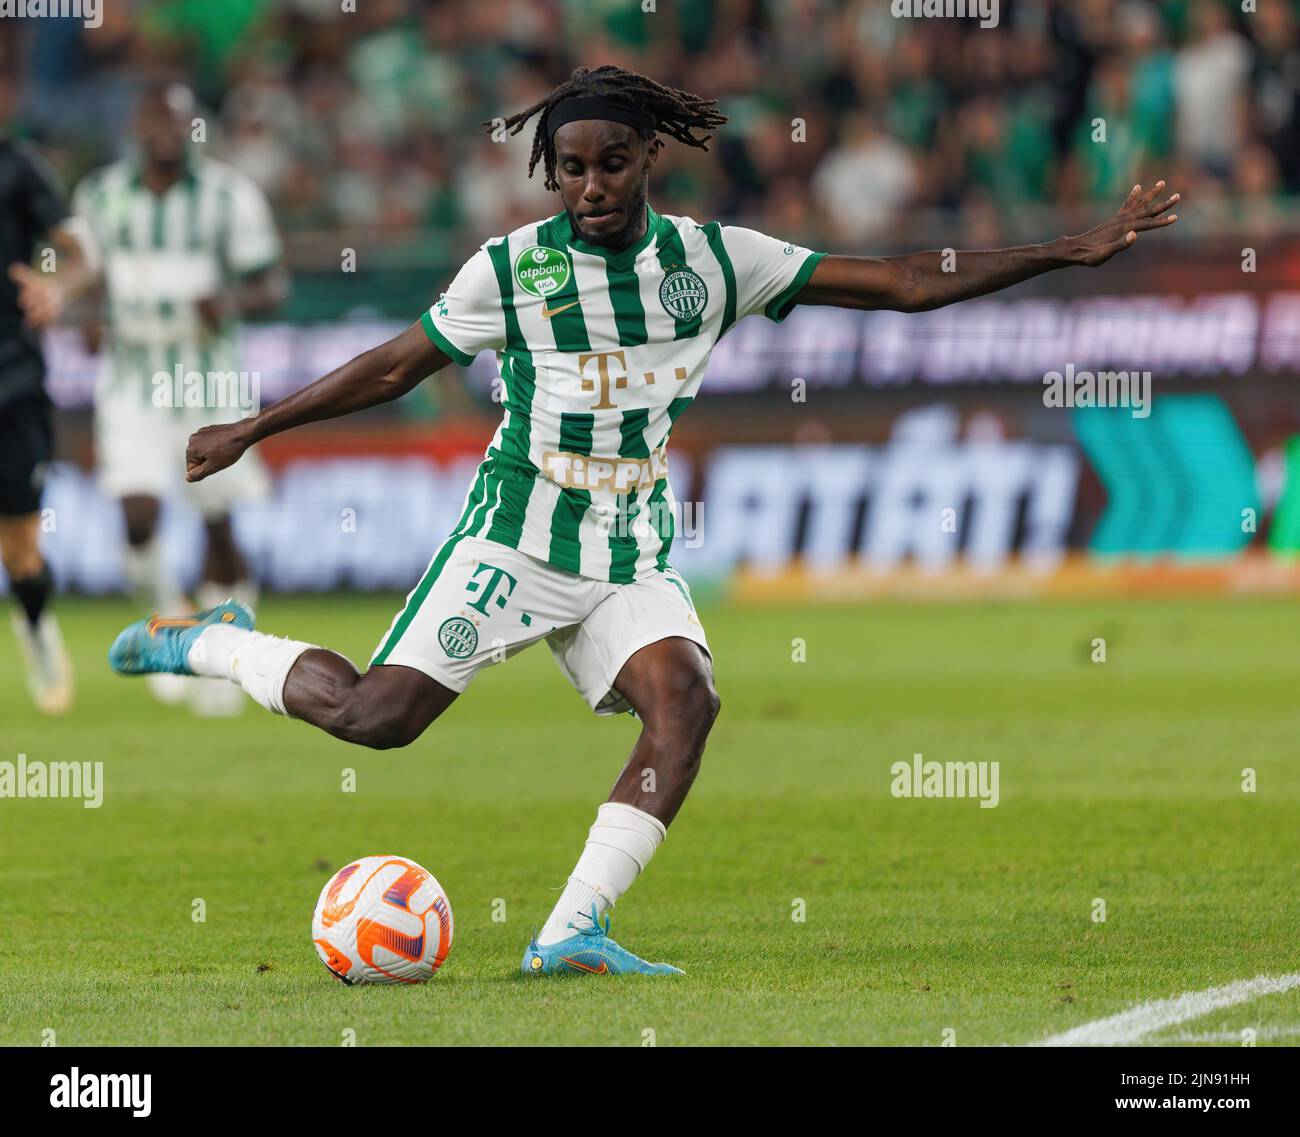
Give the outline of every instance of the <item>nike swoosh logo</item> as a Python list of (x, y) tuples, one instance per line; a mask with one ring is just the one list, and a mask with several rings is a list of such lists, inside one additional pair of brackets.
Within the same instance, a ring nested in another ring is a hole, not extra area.
[(548, 308), (544, 301), (541, 312), (544, 319), (550, 319), (559, 314), (581, 303), (581, 299), (579, 298), (557, 308)]
[(190, 618), (164, 618), (157, 615), (152, 615), (147, 623), (146, 630), (150, 638), (155, 638), (158, 630), (162, 628), (183, 627), (194, 627), (200, 622), (196, 619)]
[(574, 969), (594, 974), (609, 974), (609, 969), (607, 963), (602, 960), (599, 966), (594, 968), (588, 965), (582, 963), (570, 957), (561, 957), (562, 961)]

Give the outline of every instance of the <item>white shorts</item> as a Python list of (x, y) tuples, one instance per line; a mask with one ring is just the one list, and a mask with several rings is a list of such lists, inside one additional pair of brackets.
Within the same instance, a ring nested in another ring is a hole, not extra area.
[(227, 515), (236, 503), (262, 500), (270, 494), (270, 479), (257, 453), (247, 451), (236, 464), (195, 484), (184, 482), (185, 454), (190, 434), (201, 427), (230, 420), (231, 411), (159, 408), (142, 401), (134, 391), (128, 397), (108, 390), (97, 397), (95, 411), (95, 437), (98, 480), (101, 491), (114, 499), (135, 495), (168, 498), (180, 487), (191, 504), (209, 521)]
[(684, 581), (672, 568), (631, 583), (617, 584), (580, 577), (505, 545), (473, 536), (453, 536), (442, 546), (374, 652), (370, 665), (400, 665), (415, 668), (456, 692), (463, 692), (479, 669), (500, 662), (544, 638), (564, 674), (598, 715), (631, 711), (630, 703), (614, 688), (617, 675), (629, 658), (641, 648), (669, 636), (690, 639), (708, 652), (707, 640)]

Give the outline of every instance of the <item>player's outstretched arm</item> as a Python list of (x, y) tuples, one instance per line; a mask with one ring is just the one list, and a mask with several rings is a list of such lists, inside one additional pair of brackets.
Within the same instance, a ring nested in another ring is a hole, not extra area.
[(399, 398), (431, 374), (452, 362), (431, 341), (417, 322), (393, 339), (360, 355), (330, 373), (246, 420), (200, 429), (190, 437), (186, 457), (186, 480), (194, 483), (233, 464), (253, 444), (269, 436), (306, 423), (338, 417)]
[(827, 256), (820, 262), (797, 299), (797, 303), (863, 309), (883, 309), (912, 312), (929, 310), (1001, 289), (1051, 270), (1076, 265), (1096, 267), (1135, 243), (1138, 233), (1167, 226), (1177, 221), (1177, 214), (1165, 214), (1181, 197), (1176, 193), (1161, 201), (1156, 200), (1166, 183), (1161, 179), (1146, 193), (1136, 185), (1117, 213), (1107, 221), (1078, 236), (1066, 236), (1046, 244), (987, 251), (956, 251), (945, 266), (945, 253), (934, 251), (884, 258)]

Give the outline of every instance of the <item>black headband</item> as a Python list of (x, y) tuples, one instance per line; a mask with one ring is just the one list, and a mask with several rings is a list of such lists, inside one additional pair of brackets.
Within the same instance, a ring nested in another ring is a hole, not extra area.
[(555, 133), (561, 126), (574, 121), (596, 119), (617, 122), (634, 127), (640, 132), (655, 131), (657, 124), (655, 116), (650, 112), (627, 102), (600, 96), (570, 96), (563, 99), (550, 109), (547, 118), (548, 139), (553, 141)]

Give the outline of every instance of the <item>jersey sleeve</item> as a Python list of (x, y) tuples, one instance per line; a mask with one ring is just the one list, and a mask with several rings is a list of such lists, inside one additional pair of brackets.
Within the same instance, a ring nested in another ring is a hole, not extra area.
[(825, 253), (817, 252), (742, 227), (722, 227), (723, 244), (731, 261), (736, 281), (737, 299), (737, 319), (750, 314), (762, 314), (775, 322), (783, 321), (795, 305), (794, 298), (805, 285)]
[(506, 331), (501, 289), (488, 248), (484, 246), (461, 268), (447, 289), (421, 317), (421, 324), (430, 341), (452, 360), (468, 367), (480, 350), (500, 351), (506, 346)]
[(228, 269), (237, 276), (246, 276), (269, 269), (281, 260), (282, 248), (270, 206), (260, 188), (243, 174), (237, 174), (231, 182), (231, 223), (225, 235), (223, 254)]

